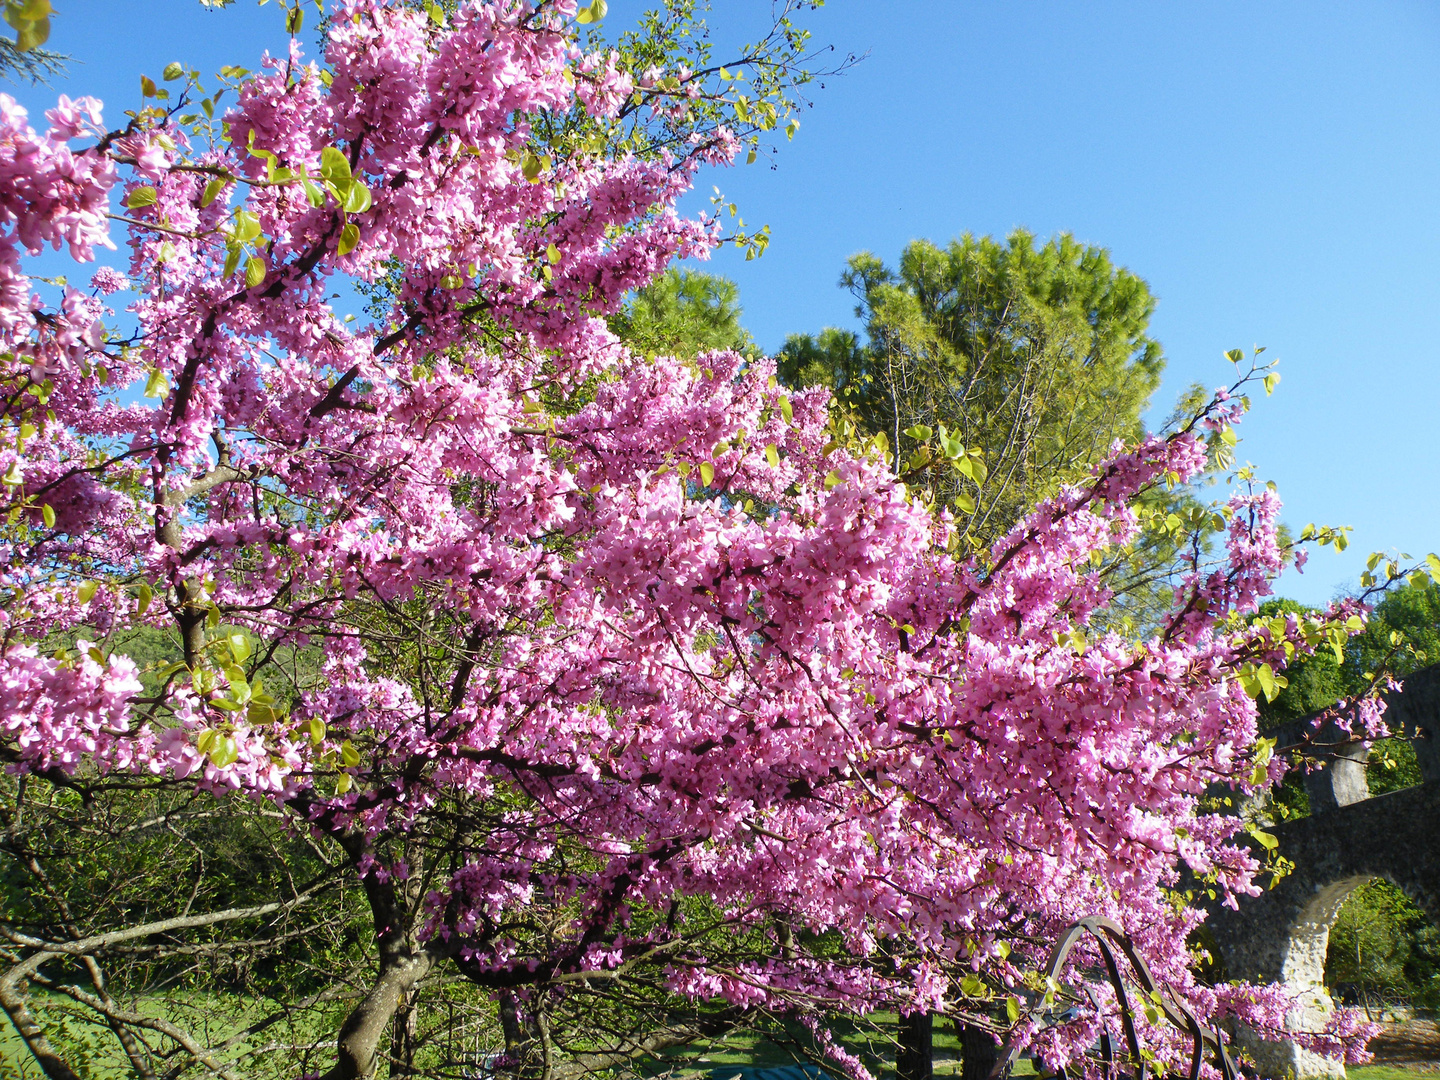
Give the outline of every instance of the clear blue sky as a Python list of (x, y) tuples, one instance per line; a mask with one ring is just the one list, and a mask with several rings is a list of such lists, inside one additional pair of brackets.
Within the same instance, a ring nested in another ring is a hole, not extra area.
[[(810, 20), (819, 41), (869, 56), (845, 78), (829, 80), (773, 170), (759, 165), (706, 177), (739, 202), (747, 222), (772, 226), (770, 253), (754, 263), (723, 254), (712, 267), (739, 282), (748, 328), (769, 349), (790, 333), (853, 323), (850, 298), (834, 285), (847, 255), (867, 248), (892, 261), (910, 238), (947, 239), (962, 232), (1071, 231), (1147, 279), (1161, 301), (1152, 327), (1170, 359), (1153, 417), (1160, 420), (1183, 385), (1225, 381), (1224, 349), (1262, 344), (1282, 360), (1283, 383), (1243, 425), (1240, 453), (1280, 486), (1288, 521), (1354, 525), (1354, 546), (1346, 556), (1316, 555), (1304, 577), (1286, 576), (1285, 593), (1316, 602), (1357, 577), (1366, 551), (1440, 549), (1440, 123), (1440, 8), (1427, 0), (1175, 4), (902, 0), (832, 0)], [(36, 108), (57, 91), (97, 93), (113, 119), (137, 103), (137, 72), (157, 73), (172, 58), (212, 70), (227, 62), (254, 66), (260, 47), (283, 45), (276, 9), (241, 0), (225, 13), (206, 12), (193, 0), (56, 0), (53, 44), (82, 62), (48, 92), (18, 87), (17, 97)], [(717, 39), (768, 11), (768, 0), (715, 0)], [(616, 28), (644, 4), (612, 0), (608, 23)]]

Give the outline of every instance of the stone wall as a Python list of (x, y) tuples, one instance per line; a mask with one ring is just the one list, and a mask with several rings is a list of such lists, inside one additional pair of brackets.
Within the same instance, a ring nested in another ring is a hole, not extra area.
[[(1296, 992), (1299, 1003), (1290, 1021), (1303, 1031), (1321, 1028), (1333, 1005), (1324, 990), (1324, 968), (1329, 932), (1347, 895), (1373, 877), (1385, 878), (1407, 893), (1430, 918), (1440, 924), (1440, 745), (1440, 664), (1409, 676), (1399, 691), (1388, 695), (1386, 717), (1393, 731), (1413, 740), (1423, 779), (1420, 785), (1372, 798), (1365, 783), (1365, 751), (1359, 746), (1342, 746), (1337, 731), (1322, 731), (1316, 741), (1337, 746), (1330, 764), (1306, 777), (1312, 816), (1268, 827), (1279, 840), (1279, 854), (1293, 861), (1296, 869), (1263, 895), (1242, 900), (1238, 911), (1216, 906), (1207, 920), (1228, 977), (1260, 982), (1282, 981)], [(1345, 1077), (1344, 1064), (1309, 1053), (1291, 1042), (1265, 1042), (1242, 1030), (1238, 1040), (1255, 1057), (1264, 1078)], [(1281, 746), (1297, 744), (1314, 731), (1305, 719), (1277, 733)]]

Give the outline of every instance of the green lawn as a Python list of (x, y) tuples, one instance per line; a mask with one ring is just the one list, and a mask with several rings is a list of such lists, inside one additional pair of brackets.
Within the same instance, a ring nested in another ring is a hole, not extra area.
[[(703, 1047), (691, 1046), (666, 1053), (657, 1070), (672, 1068), (687, 1074), (708, 1075), (710, 1070), (726, 1066), (770, 1067), (805, 1063), (805, 1059), (795, 1048), (746, 1032), (732, 1035)], [(895, 1014), (879, 1013), (871, 1017), (880, 1029), (840, 1026), (836, 1032), (843, 1047), (860, 1058), (875, 1076), (893, 1075), (894, 1044), (887, 1039), (885, 1033), (894, 1031)], [(936, 1023), (933, 1036), (935, 1074), (942, 1077), (957, 1076), (960, 1071), (960, 1047), (951, 1024)], [(1034, 1070), (1029, 1059), (1021, 1059), (1013, 1071), (1014, 1076), (1034, 1076)], [(797, 1025), (787, 1036), (802, 1044), (809, 1042), (806, 1033)]]
[[(748, 1032), (736, 1034), (704, 1046), (682, 1048), (665, 1054), (655, 1071), (672, 1070), (698, 1079), (708, 1077), (713, 1069), (726, 1066), (768, 1067), (803, 1063), (806, 1059), (785, 1042), (807, 1043), (806, 1033), (798, 1027), (775, 1041)], [(894, 1015), (875, 1015), (879, 1029), (854, 1027), (836, 1032), (846, 1049), (858, 1055), (876, 1076), (893, 1075), (894, 1045), (881, 1033), (893, 1030)], [(88, 1041), (95, 1051), (84, 1064), (72, 1057), (87, 1078), (102, 1080), (129, 1075), (129, 1069), (108, 1031), (78, 1024), (69, 1029), (70, 1046)], [(9, 1023), (0, 1023), (0, 1076), (8, 1080), (41, 1080), (39, 1071)], [(960, 1068), (958, 1043), (950, 1024), (937, 1024), (934, 1033), (935, 1072), (938, 1077), (957, 1076)], [(1428, 1077), (1440, 1077), (1440, 1070), (1388, 1065), (1355, 1066), (1348, 1070), (1349, 1080), (1418, 1080)], [(1034, 1076), (1033, 1066), (1023, 1058), (1014, 1069), (1014, 1076)], [(248, 1010), (243, 1008), (229, 1013), (238, 1022)]]

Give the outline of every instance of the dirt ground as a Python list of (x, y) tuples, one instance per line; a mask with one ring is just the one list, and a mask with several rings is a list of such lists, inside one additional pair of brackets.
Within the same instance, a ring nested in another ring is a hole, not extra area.
[(1423, 1067), (1429, 1070), (1440, 1070), (1440, 1024), (1433, 1020), (1413, 1019), (1400, 1023), (1385, 1024), (1382, 1032), (1371, 1041), (1369, 1048), (1374, 1055), (1373, 1065), (1385, 1065)]

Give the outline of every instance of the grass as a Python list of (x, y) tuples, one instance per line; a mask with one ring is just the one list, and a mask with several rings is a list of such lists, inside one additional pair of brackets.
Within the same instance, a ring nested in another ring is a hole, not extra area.
[[(111, 1030), (92, 1021), (94, 1017), (64, 1008), (65, 999), (39, 990), (31, 995), (30, 1003), (57, 1049), (85, 1080), (114, 1080), (135, 1075)], [(209, 1043), (224, 1039), (270, 1011), (265, 1004), (237, 996), (191, 995), (151, 995), (139, 1003), (128, 1003), (140, 1011), (165, 1017), (186, 1027), (202, 1041)], [(0, 1080), (41, 1080), (43, 1075), (11, 1023), (0, 1015)], [(269, 1057), (244, 1062), (240, 1070), (257, 1077), (272, 1076)], [(279, 1025), (254, 1040), (261, 1044), (267, 1036), (308, 1038), (303, 1031)], [(239, 1047), (253, 1045), (248, 1041)]]
[[(810, 1043), (808, 1032), (797, 1025), (775, 1036), (779, 1042), (754, 1032), (740, 1032), (706, 1045), (693, 1045), (665, 1053), (652, 1071), (702, 1080), (726, 1066), (764, 1068), (806, 1063), (796, 1046)], [(836, 1031), (843, 1048), (857, 1055), (876, 1077), (893, 1076), (895, 1015), (882, 1013), (871, 1017), (872, 1025), (853, 1025)], [(71, 1026), (62, 1038), (73, 1050), (79, 1043), (93, 1048), (92, 1053), (71, 1057), (89, 1080), (129, 1075), (129, 1067), (108, 1031), (84, 1024)], [(40, 1080), (41, 1074), (10, 1023), (0, 1023), (0, 1076), (8, 1080)], [(936, 1024), (934, 1031), (934, 1070), (936, 1077), (954, 1077), (960, 1074), (960, 1045), (950, 1024)], [(1440, 1076), (1440, 1070), (1423, 1066), (1369, 1065), (1348, 1068), (1348, 1080), (1418, 1080)], [(1012, 1074), (1023, 1078), (1035, 1074), (1029, 1059), (1020, 1059)], [(229, 1019), (238, 1027), (248, 1009), (229, 1010)], [(40, 994), (36, 1003), (43, 1007), (46, 995)]]
[[(738, 1032), (703, 1047), (692, 1045), (666, 1053), (655, 1071), (672, 1071), (687, 1076), (708, 1076), (714, 1070), (730, 1066), (741, 1068), (767, 1068), (805, 1063), (807, 1059), (788, 1043), (810, 1044), (808, 1033), (797, 1024), (785, 1031), (784, 1042), (777, 1042), (753, 1032)], [(893, 1075), (895, 1046), (892, 1040), (897, 1018), (894, 1013), (876, 1013), (871, 1016), (869, 1025), (841, 1025), (835, 1030), (839, 1043), (849, 1052), (857, 1055), (874, 1076)], [(933, 1031), (934, 1074), (938, 1077), (959, 1076), (961, 1071), (960, 1044), (951, 1024), (937, 1023)], [(1011, 1074), (1018, 1077), (1033, 1076), (1035, 1071), (1029, 1059), (1020, 1059)], [(838, 1070), (830, 1069), (831, 1075), (839, 1075)]]

